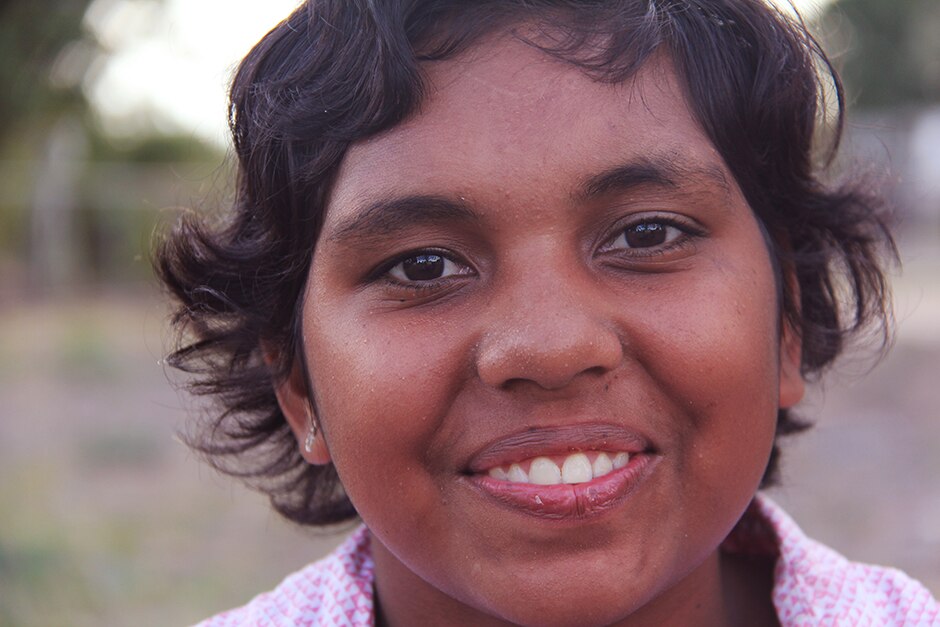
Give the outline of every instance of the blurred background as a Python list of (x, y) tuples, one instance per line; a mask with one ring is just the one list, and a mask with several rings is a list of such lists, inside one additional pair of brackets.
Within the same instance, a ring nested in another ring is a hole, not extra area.
[[(155, 228), (181, 208), (212, 209), (226, 203), (231, 181), (225, 126), (225, 87), (240, 56), (297, 4), (292, 0), (68, 0), (55, 2), (0, 2), (0, 336), (0, 625), (183, 625), (247, 600), (330, 548), (340, 537), (294, 528), (273, 515), (264, 499), (203, 467), (173, 436), (197, 405), (172, 389), (161, 361), (171, 336), (166, 329), (167, 309), (151, 275), (148, 252)], [(936, 0), (840, 0), (821, 4), (797, 3), (843, 71), (850, 101), (845, 156), (837, 167), (869, 169), (894, 204), (904, 266), (894, 274), (898, 331), (895, 349), (872, 371), (872, 351), (861, 349), (842, 362), (812, 393), (803, 411), (817, 426), (790, 443), (784, 463), (784, 487), (772, 491), (810, 534), (858, 560), (899, 565), (940, 596), (940, 220), (940, 4)]]

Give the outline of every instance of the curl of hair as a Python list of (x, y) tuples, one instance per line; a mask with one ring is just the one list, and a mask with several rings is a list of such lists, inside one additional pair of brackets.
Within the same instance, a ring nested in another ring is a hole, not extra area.
[[(696, 118), (723, 158), (761, 224), (777, 271), (783, 322), (801, 339), (803, 376), (817, 375), (839, 355), (850, 337), (873, 324), (889, 339), (889, 297), (880, 253), (897, 254), (875, 197), (856, 185), (827, 186), (820, 175), (835, 154), (842, 126), (842, 88), (827, 58), (801, 22), (755, 0), (309, 0), (257, 44), (240, 65), (230, 91), (230, 124), (238, 167), (235, 199), (223, 222), (215, 225), (192, 213), (183, 216), (154, 252), (156, 271), (179, 305), (173, 320), (181, 338), (168, 363), (189, 374), (191, 391), (214, 399), (218, 412), (207, 416), (186, 440), (216, 467), (267, 493), (277, 511), (297, 523), (319, 525), (348, 521), (356, 516), (333, 468), (306, 465), (274, 395), (274, 385), (286, 377), (298, 358), (299, 312), (307, 274), (337, 168), (349, 145), (395, 126), (418, 111), (424, 94), (422, 65), (452, 58), (489, 34), (507, 30), (548, 54), (573, 64), (599, 81), (620, 82), (628, 79), (659, 50), (670, 56)], [(818, 164), (814, 151), (825, 85), (830, 85), (837, 109), (828, 158)], [(777, 435), (800, 431), (807, 426), (787, 410), (779, 411)], [(763, 483), (774, 481), (779, 453), (776, 443)], [(539, 31), (525, 36), (511, 28), (523, 22)]]

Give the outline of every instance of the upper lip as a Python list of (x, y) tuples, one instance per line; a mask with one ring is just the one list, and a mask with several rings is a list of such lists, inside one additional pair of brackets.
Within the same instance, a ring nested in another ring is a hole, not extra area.
[(640, 453), (651, 449), (651, 443), (639, 433), (622, 426), (606, 423), (588, 423), (553, 427), (534, 427), (493, 441), (483, 446), (471, 459), (467, 468), (468, 472), (476, 474), (483, 473), (496, 466), (503, 466), (540, 456), (566, 455), (580, 451), (593, 451), (626, 452), (632, 454)]

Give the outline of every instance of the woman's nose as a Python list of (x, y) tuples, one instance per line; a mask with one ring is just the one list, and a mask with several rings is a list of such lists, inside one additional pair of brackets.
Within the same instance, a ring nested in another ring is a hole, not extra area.
[(562, 389), (581, 376), (601, 375), (617, 367), (624, 358), (624, 351), (616, 322), (612, 315), (612, 304), (589, 285), (591, 281), (546, 284), (544, 275), (538, 279), (501, 290), (494, 297), (487, 311), (486, 329), (477, 353), (477, 371), (482, 381), (491, 386), (505, 389), (526, 381), (546, 390)]

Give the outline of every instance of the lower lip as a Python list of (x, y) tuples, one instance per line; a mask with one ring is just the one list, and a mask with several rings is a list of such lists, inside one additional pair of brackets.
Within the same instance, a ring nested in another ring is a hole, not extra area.
[(583, 519), (599, 515), (611, 509), (629, 497), (637, 488), (652, 469), (657, 458), (649, 454), (639, 454), (632, 457), (628, 465), (592, 481), (578, 484), (541, 485), (503, 481), (484, 475), (475, 475), (470, 478), (473, 485), (502, 504), (525, 514), (548, 519)]

